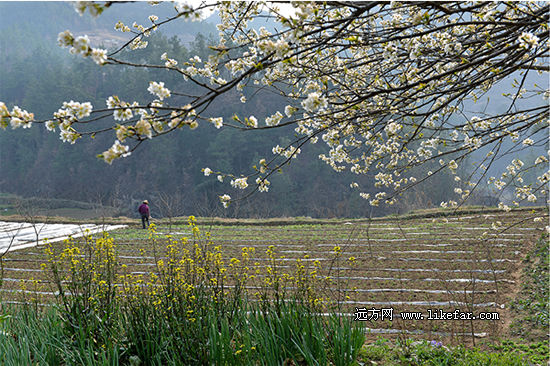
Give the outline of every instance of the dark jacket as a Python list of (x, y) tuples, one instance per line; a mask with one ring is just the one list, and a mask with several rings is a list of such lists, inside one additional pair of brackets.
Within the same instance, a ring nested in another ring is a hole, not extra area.
[(149, 217), (149, 208), (147, 204), (144, 203), (140, 205), (138, 209), (138, 212), (143, 216)]

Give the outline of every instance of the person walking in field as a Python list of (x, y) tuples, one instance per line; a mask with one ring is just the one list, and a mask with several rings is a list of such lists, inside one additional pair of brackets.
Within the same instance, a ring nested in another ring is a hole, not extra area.
[[(142, 204), (139, 206), (138, 211), (140, 213), (143, 227), (143, 229), (145, 229), (149, 227), (150, 210), (149, 211), (148, 201), (144, 200)], [(147, 227), (145, 224), (147, 221)]]

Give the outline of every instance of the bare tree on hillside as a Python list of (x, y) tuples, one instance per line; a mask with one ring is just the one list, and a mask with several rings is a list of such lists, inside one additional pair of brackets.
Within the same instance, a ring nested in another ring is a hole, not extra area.
[(173, 218), (179, 216), (183, 216), (184, 202), (184, 196), (180, 191), (169, 193), (161, 192), (155, 193), (155, 200), (154, 205), (159, 211), (159, 215), (168, 219), (169, 228), (169, 232), (173, 231), (172, 230)]
[(32, 199), (16, 198), (14, 202), (14, 206), (18, 215), (24, 218), (25, 222), (30, 224), (34, 232), (36, 245), (39, 245), (41, 231), (44, 229), (44, 224), (39, 222), (38, 218), (40, 213), (36, 205), (34, 204)]

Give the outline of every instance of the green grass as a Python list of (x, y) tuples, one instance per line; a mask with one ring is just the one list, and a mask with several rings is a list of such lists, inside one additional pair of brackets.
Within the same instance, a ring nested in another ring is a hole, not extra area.
[(0, 365), (7, 365), (116, 365), (120, 364), (167, 365), (269, 365), (296, 364), (325, 365), (329, 363), (336, 365), (352, 365), (364, 341), (364, 330), (350, 320), (342, 319), (334, 315), (326, 318), (317, 316), (299, 303), (290, 301), (278, 308), (271, 308), (266, 311), (250, 303), (244, 303), (239, 311), (231, 317), (220, 315), (213, 306), (201, 314), (201, 318), (192, 323), (179, 319), (160, 316), (154, 306), (142, 304), (130, 310), (121, 308), (111, 316), (117, 319), (117, 326), (105, 327), (97, 322), (92, 325), (83, 317), (74, 319), (70, 324), (64, 309), (57, 307), (48, 307), (43, 311), (30, 307), (5, 309), (0, 325)]
[[(193, 365), (251, 365), (255, 364), (276, 365), (327, 365), (329, 361), (336, 365), (444, 365), (448, 366), (489, 365), (499, 366), (544, 365), (548, 362), (548, 345), (544, 342), (527, 344), (505, 341), (486, 350), (446, 346), (437, 342), (405, 340), (396, 342), (384, 339), (362, 346), (361, 329), (343, 325), (334, 316), (326, 325), (320, 317), (311, 316), (296, 304), (290, 304), (276, 312), (264, 314), (257, 311), (248, 315), (244, 313), (233, 319), (221, 318), (212, 313), (205, 323), (210, 325), (202, 329), (205, 337), (192, 345), (201, 347), (204, 360), (192, 353), (183, 354), (170, 352), (176, 347), (177, 338), (168, 328), (159, 328), (157, 323), (143, 323), (141, 332), (131, 333), (129, 338), (115, 334), (112, 342), (106, 345), (98, 344), (96, 339), (70, 331), (65, 322), (61, 310), (53, 307), (40, 311), (32, 307), (6, 309), (11, 315), (0, 317), (0, 364), (7, 366), (32, 365)], [(139, 343), (134, 342), (138, 336)]]
[(469, 366), (473, 365), (484, 366), (506, 366), (545, 365), (548, 361), (548, 345), (541, 342), (532, 344), (519, 344), (505, 341), (500, 345), (491, 346), (489, 350), (482, 350), (478, 348), (452, 347), (446, 346), (437, 341), (414, 341), (410, 339), (394, 342), (384, 339), (380, 339), (373, 343), (364, 345), (359, 354), (358, 361), (366, 365), (386, 365), (390, 366), (405, 365), (456, 366)]
[(511, 310), (516, 314), (515, 319), (511, 326), (511, 332), (513, 335), (525, 338), (529, 340), (539, 340), (548, 339), (548, 330), (550, 326), (550, 273), (549, 250), (549, 241), (547, 235), (543, 235), (537, 243), (535, 247), (525, 258), (522, 273), (522, 282), (523, 284), (518, 297), (511, 304)]

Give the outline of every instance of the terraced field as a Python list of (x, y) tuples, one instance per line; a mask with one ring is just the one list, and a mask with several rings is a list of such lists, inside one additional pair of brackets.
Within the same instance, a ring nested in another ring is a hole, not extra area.
[[(316, 270), (323, 296), (331, 299), (339, 306), (338, 311), (363, 319), (368, 330), (372, 335), (404, 333), (429, 338), (456, 336), (462, 338), (501, 336), (506, 333), (512, 315), (507, 306), (518, 291), (522, 258), (540, 237), (548, 220), (547, 210), (518, 210), (508, 213), (479, 213), (443, 218), (391, 218), (367, 221), (290, 225), (202, 225), (202, 229), (211, 232), (214, 245), (221, 245), (226, 261), (241, 257), (243, 248), (254, 247), (251, 262), (255, 269), (271, 268), (282, 273), (296, 268), (298, 259), (309, 270)], [(2, 290), (3, 302), (19, 302), (38, 298), (41, 303), (51, 302), (53, 290), (47, 274), (41, 265), (48, 262), (41, 248), (27, 248), (10, 253), (4, 257), (4, 282)], [(112, 233), (117, 242), (120, 262), (126, 264), (126, 272), (146, 274), (155, 270), (155, 252), (149, 244), (147, 232), (133, 228), (125, 228)], [(260, 289), (266, 271), (259, 271), (248, 283), (248, 290), (252, 295)], [(189, 236), (186, 226), (172, 227), (172, 237)], [(430, 311), (432, 316), (441, 317), (442, 312), (452, 313), (453, 319), (429, 319)], [(416, 320), (407, 319), (400, 312), (416, 312)], [(492, 320), (479, 320), (480, 312), (486, 312)], [(273, 245), (275, 261), (265, 252)], [(454, 319), (469, 317), (459, 312), (470, 313), (477, 319)], [(498, 219), (500, 227), (497, 231), (490, 226)], [(159, 226), (159, 233), (167, 232), (168, 227)], [(533, 218), (545, 216), (541, 222), (534, 222)]]

